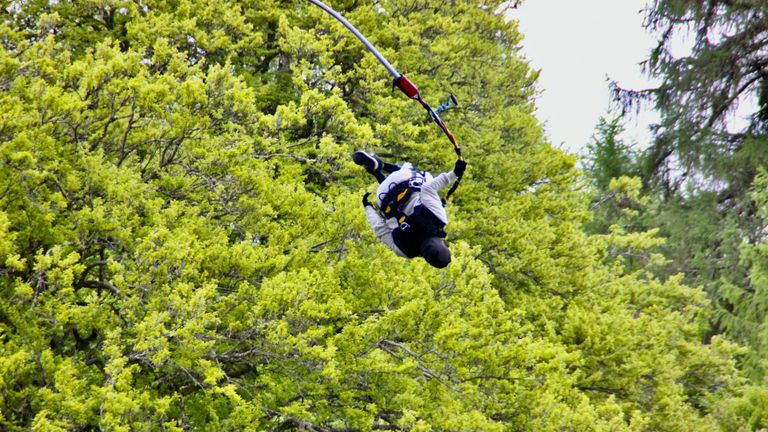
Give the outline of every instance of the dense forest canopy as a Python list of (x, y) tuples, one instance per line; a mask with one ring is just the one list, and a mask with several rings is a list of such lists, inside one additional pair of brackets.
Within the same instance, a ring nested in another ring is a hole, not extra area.
[[(533, 114), (536, 76), (518, 52), (522, 37), (500, 1), (425, 2), (406, 0), (331, 2), (433, 101), (454, 92), (462, 105), (444, 116), (462, 144), (470, 168), (449, 207), (448, 239), (455, 259), (445, 271), (431, 268), (424, 261), (399, 259), (378, 242), (366, 224), (359, 197), (374, 186), (348, 155), (362, 148), (439, 173), (452, 167), (453, 151), (419, 106), (391, 89), (388, 75), (358, 41), (323, 11), (301, 0), (55, 1), (19, 0), (0, 9), (0, 419), (3, 430), (411, 430), (731, 430), (766, 427), (763, 390), (745, 385), (735, 366), (741, 348), (716, 335), (702, 344), (711, 315), (704, 291), (629, 262), (629, 257), (649, 253), (651, 267), (664, 259), (647, 251), (663, 241), (652, 232), (615, 229), (594, 236), (584, 233), (591, 200), (573, 157), (551, 148)], [(610, 182), (628, 200), (640, 200), (636, 182)]]
[[(654, 0), (646, 8), (646, 28), (658, 37), (658, 44), (645, 63), (646, 71), (661, 83), (657, 88), (643, 91), (615, 90), (625, 109), (645, 103), (660, 113), (661, 121), (655, 128), (655, 138), (640, 151), (618, 147), (610, 134), (603, 134), (592, 157), (597, 177), (629, 175), (641, 178), (648, 205), (626, 224), (639, 231), (655, 228), (668, 242), (659, 249), (669, 260), (668, 264), (655, 273), (661, 277), (682, 272), (688, 285), (705, 287), (714, 311), (708, 335), (723, 334), (749, 349), (739, 365), (755, 383), (763, 384), (766, 371), (765, 357), (768, 352), (766, 320), (768, 312), (764, 277), (765, 205), (765, 170), (768, 163), (768, 131), (766, 127), (768, 95), (767, 16), (768, 6), (765, 2), (745, 0), (732, 1)], [(597, 217), (598, 232), (604, 232), (616, 213), (617, 206), (610, 204), (598, 211), (609, 217)], [(752, 111), (743, 127), (731, 119), (738, 108)], [(690, 41), (690, 50), (673, 49), (680, 40)], [(602, 198), (610, 195), (605, 187), (600, 187)]]

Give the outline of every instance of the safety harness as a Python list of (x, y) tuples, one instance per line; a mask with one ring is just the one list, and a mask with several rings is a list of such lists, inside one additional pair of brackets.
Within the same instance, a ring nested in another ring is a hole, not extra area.
[(381, 203), (380, 210), (385, 219), (396, 218), (400, 229), (393, 231), (393, 238), (398, 247), (409, 257), (419, 256), (420, 247), (424, 239), (431, 237), (445, 238), (447, 234), (444, 229), (445, 224), (420, 204), (416, 204), (410, 214), (405, 213), (407, 207), (414, 194), (419, 194), (426, 179), (426, 172), (412, 169), (412, 176), (406, 181), (391, 184), (387, 192), (379, 196)]
[(410, 226), (408, 222), (409, 216), (405, 214), (405, 209), (413, 194), (419, 192), (426, 179), (425, 172), (411, 169), (412, 176), (406, 181), (391, 184), (387, 192), (379, 196), (381, 204), (380, 210), (385, 219), (395, 218), (403, 231), (407, 231)]

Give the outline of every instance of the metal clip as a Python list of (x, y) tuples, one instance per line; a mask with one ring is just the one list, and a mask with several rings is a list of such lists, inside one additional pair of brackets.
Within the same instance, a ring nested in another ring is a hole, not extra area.
[(420, 190), (424, 182), (424, 178), (420, 176), (416, 176), (409, 179), (409, 188)]

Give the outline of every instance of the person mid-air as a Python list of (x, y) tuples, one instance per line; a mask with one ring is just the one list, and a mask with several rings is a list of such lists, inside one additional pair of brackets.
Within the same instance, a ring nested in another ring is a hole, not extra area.
[(408, 258), (423, 257), (427, 263), (437, 268), (445, 268), (451, 261), (451, 253), (443, 239), (446, 237), (445, 228), (448, 222), (443, 201), (437, 193), (461, 177), (466, 168), (466, 162), (462, 159), (457, 160), (453, 170), (434, 177), (428, 172), (418, 170), (407, 162), (400, 166), (385, 162), (376, 155), (362, 151), (356, 151), (352, 156), (353, 161), (364, 168), (378, 180), (379, 184), (376, 194), (377, 211), (369, 200), (370, 192), (365, 193), (362, 200), (367, 218), (377, 237), (399, 256)]

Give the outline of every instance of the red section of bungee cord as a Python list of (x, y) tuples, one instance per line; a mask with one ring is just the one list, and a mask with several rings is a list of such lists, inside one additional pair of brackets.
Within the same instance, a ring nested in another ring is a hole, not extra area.
[(419, 97), (419, 89), (404, 75), (402, 75), (394, 80), (394, 84), (410, 98), (415, 99)]

